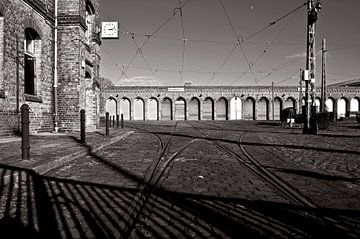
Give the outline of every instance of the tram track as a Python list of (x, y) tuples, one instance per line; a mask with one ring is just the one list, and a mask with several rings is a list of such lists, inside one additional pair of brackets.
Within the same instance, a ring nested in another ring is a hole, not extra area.
[[(261, 165), (254, 157), (249, 154), (245, 148), (245, 145), (242, 143), (246, 133), (244, 130), (244, 133), (239, 137), (238, 144), (239, 147), (243, 156), (238, 155), (236, 151), (230, 149), (222, 144), (221, 144), (219, 140), (211, 141), (217, 147), (230, 155), (234, 158), (241, 164), (247, 167), (248, 169), (271, 185), (273, 188), (293, 202), (300, 206), (304, 207), (311, 210), (315, 210), (319, 209), (315, 204), (298, 190), (282, 179)], [(341, 230), (346, 232), (348, 236), (355, 238), (358, 237), (352, 233), (350, 229), (342, 225), (335, 219), (326, 215), (322, 215), (319, 219), (326, 223), (330, 224)], [(201, 131), (191, 123), (187, 122), (187, 123), (206, 138), (210, 137)], [(197, 123), (211, 126), (223, 130), (223, 128), (219, 126), (202, 122), (202, 121), (197, 122)], [(243, 160), (245, 156), (247, 160)]]

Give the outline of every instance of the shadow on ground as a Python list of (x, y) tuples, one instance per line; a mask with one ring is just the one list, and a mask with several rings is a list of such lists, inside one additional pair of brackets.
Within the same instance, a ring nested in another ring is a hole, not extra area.
[(356, 211), (321, 209), (311, 209), (303, 207), (273, 202), (244, 200), (240, 198), (228, 198), (170, 192), (162, 189), (152, 190), (143, 190), (120, 187), (42, 176), (30, 170), (2, 165), (0, 169), (1, 180), (0, 191), (0, 229), (2, 236), (7, 235), (11, 238), (160, 238), (168, 237), (173, 238), (273, 238), (289, 237), (304, 238), (356, 238), (360, 236), (360, 213)]

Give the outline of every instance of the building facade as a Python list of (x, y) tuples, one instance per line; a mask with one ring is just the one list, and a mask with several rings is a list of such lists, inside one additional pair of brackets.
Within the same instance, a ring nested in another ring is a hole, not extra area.
[(99, 106), (99, 90), (96, 83), (99, 76), (99, 69), (100, 59), (99, 52), (100, 40), (99, 0), (0, 0), (0, 136), (6, 136), (15, 134), (20, 131), (20, 106), (27, 103), (30, 108), (30, 133), (49, 131), (68, 131), (79, 130), (79, 113), (81, 109), (86, 109), (86, 125), (89, 130), (95, 129), (98, 125)]
[[(102, 104), (101, 113), (109, 112), (111, 117), (122, 114), (125, 120), (274, 120), (280, 120), (280, 113), (282, 109), (290, 107), (294, 108), (298, 114), (304, 104), (304, 100), (299, 91), (299, 87), (293, 86), (278, 86), (273, 88), (269, 86), (207, 86), (163, 87), (110, 86), (104, 90), (102, 98)], [(328, 86), (325, 101), (326, 111), (334, 113), (334, 117), (339, 118), (354, 117), (356, 113), (360, 112), (360, 86), (355, 86), (351, 87), (345, 86)], [(320, 89), (317, 89), (315, 103), (317, 107), (317, 113), (320, 109)]]

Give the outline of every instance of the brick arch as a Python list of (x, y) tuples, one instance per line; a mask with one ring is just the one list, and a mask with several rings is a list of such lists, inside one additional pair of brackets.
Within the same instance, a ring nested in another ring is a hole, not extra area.
[(164, 97), (161, 102), (161, 110), (160, 112), (162, 121), (163, 120), (173, 120), (173, 100), (169, 97)]
[(274, 100), (274, 104), (273, 102), (274, 108), (273, 110), (274, 114), (274, 120), (280, 120), (280, 113), (283, 108), (283, 102), (281, 98), (279, 97), (275, 97)]
[(133, 106), (133, 119), (136, 120), (145, 120), (145, 101), (142, 97), (138, 96), (134, 99)]
[(291, 96), (287, 97), (284, 103), (283, 102), (284, 106), (283, 108), (286, 108), (291, 107), (295, 109), (296, 109), (296, 99), (294, 97)]
[[(147, 101), (146, 106), (146, 111), (147, 119), (152, 120), (159, 120), (159, 100), (155, 97), (151, 96)], [(155, 105), (152, 103), (153, 101), (155, 104)]]
[(348, 117), (350, 113), (350, 102), (348, 98), (343, 96), (344, 97), (340, 97), (337, 101), (337, 118)]
[[(175, 119), (178, 120), (187, 120), (187, 103), (185, 98), (181, 96), (175, 100), (175, 110), (174, 108), (175, 114)], [(181, 100), (184, 103), (180, 103)]]
[(124, 120), (130, 120), (132, 119), (132, 115), (131, 111), (132, 105), (130, 98), (124, 96), (120, 98), (119, 105), (119, 110), (120, 114), (123, 114), (124, 118)]
[[(352, 97), (350, 100), (350, 114), (356, 114), (354, 113), (360, 111), (360, 97), (354, 96), (356, 97)], [(355, 107), (352, 102), (356, 102), (355, 105)]]
[(202, 103), (202, 110), (201, 108), (202, 114), (202, 119), (205, 120), (214, 120), (214, 99), (210, 97), (205, 97), (205, 98)]
[(188, 119), (191, 120), (199, 120), (201, 119), (200, 114), (200, 99), (197, 97), (193, 97), (189, 100), (188, 113)]
[(221, 97), (216, 100), (215, 112), (216, 114), (216, 119), (219, 120), (228, 120), (228, 107), (229, 109), (228, 99), (224, 97)]
[(24, 29), (32, 29), (38, 34), (40, 39), (43, 39), (43, 33), (36, 20), (31, 16), (30, 16), (26, 18), (25, 19), (23, 23), (24, 25)]
[(259, 98), (257, 102), (257, 119), (260, 120), (269, 120), (269, 113), (270, 101), (267, 97), (263, 96)]
[[(325, 101), (325, 111), (330, 112), (336, 112), (337, 105), (336, 102), (337, 102), (336, 99), (330, 96), (331, 97), (327, 97), (327, 99)], [(331, 103), (326, 103), (330, 101), (331, 99)]]
[[(105, 106), (105, 112), (109, 112), (110, 117), (111, 116), (119, 114), (118, 113), (118, 104), (117, 99), (111, 96), (109, 96), (106, 101)], [(113, 100), (115, 104), (116, 105), (111, 105), (112, 103)]]
[(254, 97), (250, 96), (247, 96), (243, 102), (243, 118), (247, 120), (254, 120), (256, 119), (255, 112), (255, 107), (256, 101)]

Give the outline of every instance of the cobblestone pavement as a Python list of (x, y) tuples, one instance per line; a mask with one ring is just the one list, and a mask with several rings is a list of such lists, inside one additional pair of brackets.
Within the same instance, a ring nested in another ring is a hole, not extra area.
[[(216, 122), (212, 121), (200, 122), (127, 122), (127, 128), (135, 133), (103, 149), (72, 161), (43, 175), (17, 167), (5, 166), (0, 172), (2, 176), (11, 175), (9, 184), (1, 180), (0, 201), (1, 228), (14, 229), (17, 233), (26, 232), (27, 237), (92, 238), (279, 238), (360, 238), (360, 146), (360, 127), (354, 122), (342, 122), (326, 131), (319, 131), (317, 136), (301, 134), (301, 129), (282, 127), (272, 122), (232, 121)], [(254, 163), (245, 154), (251, 155), (259, 165), (291, 187), (308, 201), (308, 206), (297, 202), (252, 170)]]

